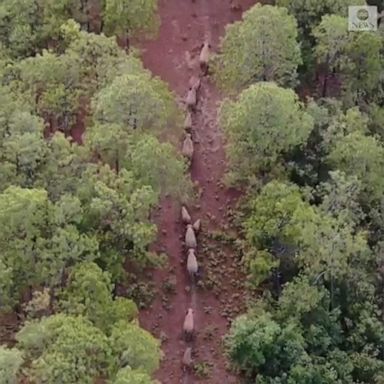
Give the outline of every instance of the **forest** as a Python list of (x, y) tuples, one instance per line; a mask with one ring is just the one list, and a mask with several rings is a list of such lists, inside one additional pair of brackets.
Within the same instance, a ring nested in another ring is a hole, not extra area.
[[(181, 0), (1, 0), (0, 13), (0, 384), (239, 384), (384, 384), (384, 26), (380, 22), (384, 3), (370, 0), (368, 5), (377, 7), (377, 31), (351, 31), (348, 26), (348, 6), (367, 6), (365, 0), (281, 0), (260, 2), (247, 0), (188, 0), (181, 6)], [(194, 312), (195, 326), (187, 330), (187, 318)], [(200, 68), (187, 65), (200, 55)], [(184, 79), (191, 77), (195, 82), (186, 86)], [(183, 342), (183, 331), (193, 334)]]

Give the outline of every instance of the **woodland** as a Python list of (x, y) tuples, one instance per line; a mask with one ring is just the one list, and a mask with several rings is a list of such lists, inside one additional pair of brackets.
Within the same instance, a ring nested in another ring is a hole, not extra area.
[[(150, 304), (142, 272), (149, 268), (162, 268), (167, 256), (151, 250), (160, 229), (151, 218), (164, 196), (180, 203), (196, 199), (194, 186), (187, 172), (189, 167), (176, 144), (183, 130), (184, 111), (171, 87), (144, 67), (134, 38), (155, 39), (160, 23), (158, 0), (3, 0), (0, 4), (0, 318), (11, 313), (18, 317), (18, 325), (10, 341), (0, 339), (0, 384), (91, 384), (99, 381), (110, 384), (155, 384), (154, 376), (164, 358), (160, 341), (139, 325), (139, 311)], [(238, 374), (238, 382), (264, 384), (384, 384), (384, 31), (348, 31), (347, 6), (366, 3), (358, 0), (276, 0), (274, 4), (255, 4), (243, 14), (242, 19), (227, 26), (216, 53), (210, 58), (208, 75), (224, 96), (218, 111), (218, 122), (225, 135), (228, 166), (224, 185), (242, 191), (231, 225), (237, 234), (236, 244), (241, 267), (247, 279), (243, 294), (247, 299), (247, 310), (232, 320), (222, 344), (233, 371)]]

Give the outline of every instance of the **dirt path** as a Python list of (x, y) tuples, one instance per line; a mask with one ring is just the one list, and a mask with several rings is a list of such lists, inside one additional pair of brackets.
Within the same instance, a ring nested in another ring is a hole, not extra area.
[[(141, 324), (163, 340), (164, 359), (156, 377), (164, 384), (187, 384), (203, 382), (215, 384), (229, 384), (239, 382), (227, 369), (227, 362), (223, 356), (222, 337), (228, 330), (228, 319), (243, 309), (241, 297), (243, 278), (238, 267), (238, 258), (227, 237), (230, 233), (229, 214), (237, 199), (237, 192), (224, 188), (222, 181), (226, 166), (222, 134), (217, 124), (216, 118), (220, 95), (208, 77), (203, 77), (200, 89), (198, 107), (193, 117), (193, 137), (195, 144), (195, 151), (191, 174), (192, 179), (198, 184), (201, 193), (196, 205), (189, 207), (193, 220), (201, 218), (203, 227), (198, 242), (197, 258), (202, 268), (202, 286), (191, 287), (185, 264), (186, 253), (183, 247), (184, 227), (180, 220), (180, 204), (167, 200), (163, 201), (155, 219), (161, 230), (155, 250), (167, 252), (169, 259), (169, 268), (163, 271), (153, 271), (153, 278), (157, 291), (157, 296), (152, 306), (140, 314)], [(200, 47), (205, 37), (210, 38), (213, 51), (217, 48), (220, 36), (224, 34), (225, 25), (241, 17), (241, 13), (230, 10), (230, 0), (160, 0), (160, 14), (162, 22), (158, 38), (142, 46), (144, 65), (161, 78), (182, 98), (187, 93), (189, 77), (200, 74), (198, 66), (191, 68), (190, 59), (198, 58)], [(186, 345), (182, 338), (182, 326), (186, 310), (190, 307), (194, 308), (196, 335), (193, 345), (195, 373), (182, 374), (181, 361)], [(255, 0), (239, 0), (243, 10), (254, 4)]]

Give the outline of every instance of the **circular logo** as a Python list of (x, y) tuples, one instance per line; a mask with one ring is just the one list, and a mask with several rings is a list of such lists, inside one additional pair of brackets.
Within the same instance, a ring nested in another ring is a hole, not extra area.
[(369, 12), (365, 9), (359, 9), (357, 12), (357, 17), (360, 21), (364, 21), (368, 19), (369, 17)]

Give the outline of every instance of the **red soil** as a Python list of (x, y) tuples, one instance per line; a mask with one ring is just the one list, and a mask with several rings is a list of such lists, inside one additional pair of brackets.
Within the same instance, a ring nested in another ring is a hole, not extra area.
[[(223, 279), (220, 286), (221, 294), (198, 288), (191, 288), (185, 265), (185, 251), (183, 247), (184, 226), (180, 221), (180, 204), (166, 199), (162, 204), (156, 215), (155, 220), (160, 230), (155, 250), (166, 252), (169, 257), (169, 270), (153, 270), (153, 280), (156, 285), (158, 294), (152, 306), (148, 309), (142, 311), (140, 318), (141, 324), (156, 335), (164, 337), (163, 349), (165, 356), (156, 377), (164, 384), (201, 382), (227, 384), (235, 383), (240, 380), (227, 370), (227, 363), (223, 353), (221, 340), (228, 330), (228, 321), (222, 315), (223, 310), (235, 290), (232, 286), (234, 281), (244, 278), (236, 267), (235, 254), (224, 248), (223, 244), (209, 244), (217, 247), (215, 251), (223, 250), (224, 254), (223, 261), (230, 272)], [(157, 40), (142, 44), (144, 65), (169, 84), (172, 90), (182, 98), (186, 95), (189, 77), (200, 74), (198, 66), (188, 65), (188, 54), (193, 58), (198, 57), (200, 47), (205, 38), (209, 38), (213, 50), (217, 49), (220, 37), (224, 34), (225, 25), (239, 18), (242, 12), (233, 12), (230, 7), (230, 0), (160, 0), (160, 14), (162, 22)], [(194, 206), (189, 207), (193, 220), (201, 218), (203, 223), (202, 235), (215, 230), (228, 230), (229, 226), (227, 214), (230, 208), (235, 206), (238, 193), (223, 186), (222, 179), (226, 169), (223, 135), (217, 124), (217, 111), (220, 100), (220, 95), (208, 77), (203, 77), (201, 85), (197, 110), (193, 117), (193, 137), (195, 144), (195, 150), (191, 173), (192, 179), (197, 183), (201, 192), (199, 202)], [(182, 327), (186, 310), (190, 307), (194, 308), (196, 334), (193, 344), (195, 361), (211, 364), (209, 376), (204, 380), (191, 374), (182, 374), (181, 361), (186, 345), (182, 337)], [(170, 297), (168, 307), (164, 309), (162, 286), (171, 275), (176, 276), (176, 293)], [(239, 0), (243, 10), (248, 8), (256, 1), (252, 0)], [(207, 258), (200, 247), (197, 253), (198, 261)], [(206, 336), (213, 329), (211, 337)]]

